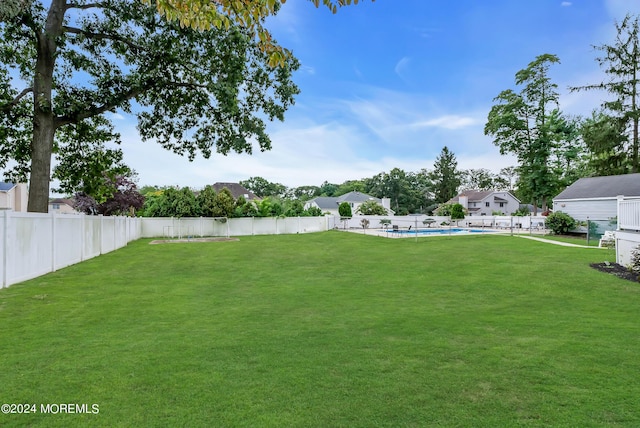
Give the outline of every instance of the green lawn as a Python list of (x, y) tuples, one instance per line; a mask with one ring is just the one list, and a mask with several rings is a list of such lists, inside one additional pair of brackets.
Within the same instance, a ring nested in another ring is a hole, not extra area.
[(236, 242), (148, 245), (149, 240), (138, 241), (121, 250), (0, 291), (0, 403), (98, 403), (99, 414), (0, 414), (0, 426), (92, 426), (373, 427), (473, 426), (477, 427), (552, 426), (582, 427), (640, 426), (640, 286), (589, 268), (589, 262), (615, 261), (615, 252), (557, 246), (509, 236), (466, 236), (395, 240), (341, 232), (244, 238)]

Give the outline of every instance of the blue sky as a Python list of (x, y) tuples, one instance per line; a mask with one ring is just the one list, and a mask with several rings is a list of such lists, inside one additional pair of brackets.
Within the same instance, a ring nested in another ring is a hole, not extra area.
[(215, 154), (209, 159), (198, 158), (192, 162), (164, 150), (152, 142), (140, 142), (135, 129), (135, 118), (115, 114), (114, 123), (122, 135), (126, 162), (139, 173), (139, 185), (173, 185), (199, 188), (214, 182), (234, 182), (257, 176), (292, 187), (365, 178), (397, 167), (409, 172), (433, 168), (434, 161), (445, 145), (454, 153), (460, 169), (485, 168), (498, 172), (501, 168), (517, 164), (512, 157), (501, 156), (483, 130), (494, 97), (504, 89), (514, 88), (514, 75), (540, 54), (549, 53), (558, 55), (562, 63), (551, 68), (551, 75), (561, 94), (561, 108), (565, 113), (587, 115), (598, 106), (605, 95), (597, 92), (569, 93), (566, 87), (597, 83), (605, 78), (595, 60), (597, 53), (592, 46), (611, 42), (615, 34), (614, 21), (622, 19), (626, 13), (640, 13), (640, 2), (633, 0), (460, 0), (456, 1), (416, 0), (378, 0), (340, 9), (335, 16), (323, 8), (317, 9), (308, 0), (288, 0), (277, 17), (270, 18), (267, 24), (280, 44), (290, 49), (301, 62), (301, 69), (293, 76), (302, 91), (282, 121), (268, 125), (273, 147), (269, 152), (224, 156)]

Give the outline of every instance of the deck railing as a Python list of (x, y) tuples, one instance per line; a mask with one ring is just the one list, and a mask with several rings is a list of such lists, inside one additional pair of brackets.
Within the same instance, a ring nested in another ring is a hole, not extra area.
[(632, 200), (621, 200), (618, 201), (618, 229), (623, 230), (640, 231), (640, 200), (636, 199)]

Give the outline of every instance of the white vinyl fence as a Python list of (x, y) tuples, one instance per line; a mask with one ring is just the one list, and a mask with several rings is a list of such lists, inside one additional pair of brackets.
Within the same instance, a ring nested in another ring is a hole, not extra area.
[(142, 218), (141, 237), (157, 237), (180, 238), (211, 236), (238, 236), (292, 234), (318, 232), (325, 231), (331, 228), (331, 217), (320, 217), (252, 218), (208, 218), (204, 217), (192, 218)]
[(141, 219), (128, 217), (109, 217), (97, 216), (24, 213), (3, 210), (0, 214), (0, 289), (36, 277), (126, 246), (128, 242), (138, 239), (141, 233)]
[[(399, 229), (407, 229), (411, 226), (412, 229), (435, 228), (442, 227), (443, 223), (459, 227), (486, 228), (501, 229), (532, 230), (541, 231), (545, 229), (545, 221), (546, 217), (542, 216), (468, 216), (461, 220), (452, 220), (448, 217), (440, 216), (416, 215), (411, 215), (407, 216), (354, 216), (348, 219), (334, 218), (335, 226), (339, 229), (349, 229), (362, 228), (362, 220), (366, 218), (369, 222), (368, 229), (381, 229), (385, 227), (381, 222), (381, 220), (389, 220), (390, 224), (386, 227), (390, 228), (397, 225)], [(423, 222), (429, 218), (429, 225)]]

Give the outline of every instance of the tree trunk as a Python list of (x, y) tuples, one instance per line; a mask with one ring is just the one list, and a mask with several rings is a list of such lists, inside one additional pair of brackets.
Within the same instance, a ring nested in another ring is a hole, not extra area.
[(34, 108), (33, 117), (33, 139), (31, 145), (31, 162), (28, 212), (48, 212), (48, 206), (50, 182), (51, 159), (56, 125), (53, 111), (52, 98), (53, 75), (57, 45), (57, 39), (62, 33), (62, 28), (66, 5), (64, 0), (52, 0), (44, 30), (35, 34), (37, 54), (33, 85)]

